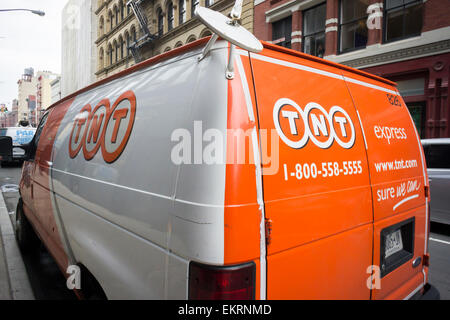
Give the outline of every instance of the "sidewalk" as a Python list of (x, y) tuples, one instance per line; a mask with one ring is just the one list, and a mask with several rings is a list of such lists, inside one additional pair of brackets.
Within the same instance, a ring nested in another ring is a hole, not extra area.
[(34, 296), (30, 284), (26, 270), (23, 262), (22, 257), (16, 242), (12, 224), (6, 206), (2, 193), (0, 195), (0, 300), (34, 300)]

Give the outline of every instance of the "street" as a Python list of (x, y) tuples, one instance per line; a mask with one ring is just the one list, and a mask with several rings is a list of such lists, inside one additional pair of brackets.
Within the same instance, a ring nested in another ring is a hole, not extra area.
[[(73, 292), (66, 288), (66, 281), (56, 264), (51, 256), (42, 245), (38, 254), (22, 254), (22, 256), (31, 286), (36, 300), (75, 300), (76, 298)], [(12, 222), (15, 223), (15, 211), (19, 195), (17, 187), (21, 173), (21, 167), (18, 165), (11, 165), (0, 169), (0, 186)]]
[[(71, 300), (76, 299), (75, 295), (69, 290), (66, 287), (64, 278), (50, 254), (42, 246), (38, 255), (22, 255), (29, 278), (34, 295), (36, 299), (58, 299)], [(429, 244), (429, 248), (431, 259), (431, 263), (429, 275), (430, 283), (438, 289), (443, 300), (450, 300), (450, 228), (441, 224), (432, 223)], [(0, 185), (7, 207), (11, 219), (15, 224), (15, 210), (19, 196), (17, 187), (21, 172), (20, 166), (8, 166), (0, 169)]]

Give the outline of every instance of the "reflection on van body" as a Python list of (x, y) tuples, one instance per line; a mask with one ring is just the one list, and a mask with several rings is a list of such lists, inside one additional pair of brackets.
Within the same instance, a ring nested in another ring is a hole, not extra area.
[[(54, 257), (63, 272), (71, 265), (79, 265), (86, 279), (109, 299), (222, 299), (403, 299), (426, 293), (428, 268), (428, 183), (423, 151), (407, 109), (393, 83), (365, 73), (266, 43), (262, 52), (257, 54), (238, 49), (234, 58), (234, 78), (228, 80), (225, 75), (230, 45), (224, 41), (216, 42), (207, 56), (198, 61), (207, 39), (203, 39), (153, 58), (69, 96), (51, 107), (39, 126), (24, 167), (21, 183), (21, 219), (27, 219)], [(223, 159), (236, 151), (236, 140), (229, 132), (245, 132), (245, 161), (195, 162), (197, 152), (202, 155), (219, 135), (223, 144)], [(172, 139), (176, 131), (192, 141), (189, 148), (176, 148), (181, 139)], [(412, 165), (398, 165), (388, 172), (381, 169), (380, 163), (403, 163)], [(181, 156), (194, 161), (173, 161), (174, 148)], [(371, 270), (380, 270), (372, 286)], [(204, 136), (208, 129), (222, 134)], [(199, 121), (203, 131), (196, 132)]]

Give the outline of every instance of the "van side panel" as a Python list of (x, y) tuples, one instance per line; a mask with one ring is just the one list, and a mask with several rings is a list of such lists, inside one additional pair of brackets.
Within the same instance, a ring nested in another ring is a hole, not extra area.
[(28, 211), (27, 215), (31, 220), (40, 237), (56, 261), (59, 267), (66, 276), (65, 271), (67, 267), (68, 261), (67, 251), (62, 241), (63, 237), (60, 222), (55, 209), (52, 205), (51, 195), (52, 189), (50, 173), (53, 146), (59, 126), (66, 112), (74, 100), (70, 99), (61, 104), (57, 109), (51, 108), (46, 123), (41, 134), (34, 161), (28, 164), (32, 166), (32, 181), (33, 187), (32, 198), (33, 204), (26, 203), (27, 208), (33, 208), (32, 213)]
[[(359, 120), (351, 98), (339, 70), (326, 65), (267, 49), (260, 54), (250, 54), (255, 83), (260, 130), (279, 137), (279, 170), (270, 174), (264, 165), (263, 173), (264, 197), (266, 216), (271, 222), (271, 242), (267, 248), (267, 298), (272, 299), (346, 299), (370, 299), (370, 291), (367, 285), (367, 268), (372, 265), (372, 200), (365, 144)], [(262, 140), (262, 149), (273, 149)], [(268, 157), (263, 155), (263, 163), (269, 162)]]
[[(96, 276), (109, 298), (159, 298), (182, 299), (187, 297), (187, 275), (190, 260), (214, 264), (223, 264), (223, 226), (225, 167), (223, 163), (208, 165), (200, 161), (203, 155), (201, 148), (199, 164), (194, 148), (197, 142), (202, 149), (209, 143), (203, 135), (207, 129), (214, 128), (224, 132), (226, 128), (227, 86), (223, 68), (226, 63), (226, 50), (222, 50), (219, 43), (207, 58), (198, 63), (197, 57), (201, 51), (197, 49), (102, 85), (77, 96), (62, 122), (55, 143), (52, 174), (57, 206), (64, 222), (68, 239), (76, 261), (83, 263)], [(122, 151), (114, 153), (115, 159), (111, 160), (112, 150), (124, 141), (128, 133), (128, 139)], [(135, 96), (135, 117), (130, 129), (133, 101)], [(109, 118), (104, 116), (109, 107), (111, 111)], [(116, 121), (111, 126), (107, 121)]]
[[(412, 260), (423, 256), (425, 249), (427, 222), (427, 200), (425, 196), (425, 187), (428, 183), (425, 174), (425, 166), (422, 155), (420, 142), (408, 110), (396, 88), (349, 72), (343, 71), (349, 91), (363, 123), (369, 161), (373, 195), (375, 233), (374, 238), (374, 265), (380, 266), (382, 272), (386, 266), (380, 259), (381, 240), (380, 235), (383, 229), (393, 226), (409, 219), (414, 219), (413, 255), (410, 260), (381, 277), (381, 288), (373, 290), (373, 299), (381, 299), (386, 297), (402, 299), (424, 282), (423, 266), (413, 267)], [(399, 294), (409, 290), (404, 296), (393, 297), (395, 289), (404, 285), (409, 288), (395, 291)], [(416, 279), (414, 284), (409, 280)], [(417, 274), (423, 275), (419, 278)]]

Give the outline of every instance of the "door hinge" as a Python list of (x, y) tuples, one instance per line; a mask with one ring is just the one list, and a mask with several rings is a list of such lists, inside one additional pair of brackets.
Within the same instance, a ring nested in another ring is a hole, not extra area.
[(273, 220), (265, 218), (265, 235), (266, 245), (269, 245), (271, 242), (272, 224), (272, 221)]

